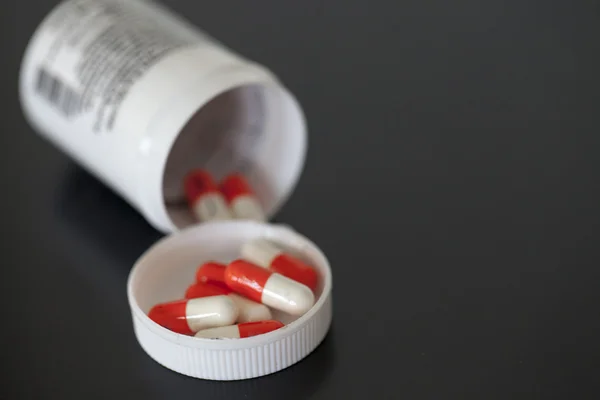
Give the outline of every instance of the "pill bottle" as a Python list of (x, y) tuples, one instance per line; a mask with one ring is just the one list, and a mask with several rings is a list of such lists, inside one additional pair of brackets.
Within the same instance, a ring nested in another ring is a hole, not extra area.
[[(186, 203), (182, 184), (185, 174), (195, 168), (208, 169), (217, 180), (233, 172), (241, 172), (249, 181), (268, 216), (272, 216), (291, 194), (303, 167), (307, 145), (305, 120), (297, 100), (271, 71), (235, 53), (156, 2), (147, 0), (67, 0), (57, 5), (36, 30), (26, 49), (20, 72), (20, 99), (25, 116), (36, 131), (84, 167), (138, 210), (150, 224), (167, 235), (141, 256), (132, 269), (128, 283), (128, 294), (136, 336), (142, 347), (151, 357), (168, 368), (193, 377), (220, 380), (246, 379), (272, 373), (287, 367), (307, 356), (325, 337), (331, 322), (331, 273), (328, 261), (315, 244), (289, 227), (241, 220), (197, 224)], [(155, 324), (145, 315), (152, 305), (177, 298), (193, 279), (194, 270), (200, 261), (236, 257), (243, 241), (265, 236), (311, 262), (321, 277), (314, 306), (306, 315), (296, 319), (280, 316), (286, 326), (268, 334), (238, 340), (208, 340), (178, 335)]]

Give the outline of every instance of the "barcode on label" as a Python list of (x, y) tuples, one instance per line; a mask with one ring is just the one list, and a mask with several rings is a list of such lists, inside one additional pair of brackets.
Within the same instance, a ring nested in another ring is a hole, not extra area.
[(37, 72), (36, 88), (36, 92), (42, 96), (67, 118), (76, 115), (82, 110), (83, 102), (83, 95), (59, 79), (44, 68), (39, 68)]

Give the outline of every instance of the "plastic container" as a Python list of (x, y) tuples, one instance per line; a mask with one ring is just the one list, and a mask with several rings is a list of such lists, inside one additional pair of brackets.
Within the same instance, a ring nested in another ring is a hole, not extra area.
[(289, 91), (265, 68), (235, 55), (151, 1), (133, 0), (79, 0), (63, 2), (52, 11), (30, 41), (21, 67), (20, 88), (21, 102), (26, 116), (35, 129), (84, 166), (139, 210), (153, 226), (164, 232), (170, 232), (195, 223), (183, 199), (182, 182), (184, 174), (194, 167), (207, 167), (218, 180), (231, 171), (242, 171), (256, 191), (267, 214), (272, 215), (287, 197), (295, 185), (303, 165), (306, 146), (306, 129), (301, 109)]
[[(302, 111), (293, 96), (266, 68), (238, 56), (154, 2), (139, 0), (71, 0), (59, 4), (37, 29), (26, 50), (20, 74), (20, 98), (25, 115), (36, 130), (123, 197), (160, 231), (171, 234), (154, 245), (137, 261), (129, 276), (128, 293), (137, 338), (146, 352), (158, 362), (175, 371), (199, 378), (226, 380), (251, 378), (281, 370), (308, 355), (325, 337), (331, 322), (331, 273), (327, 260), (312, 242), (287, 227), (247, 221), (216, 222), (197, 225), (185, 202), (182, 186), (183, 176), (193, 168), (207, 168), (218, 180), (230, 172), (242, 172), (254, 189), (268, 216), (273, 215), (294, 189), (303, 165), (306, 147), (306, 128)], [(152, 322), (145, 314), (153, 304), (181, 297), (199, 263), (215, 258), (225, 262), (238, 256), (242, 241), (264, 235), (314, 264), (321, 278), (315, 305), (308, 313), (297, 319), (277, 314), (287, 325), (279, 330), (251, 338), (228, 340), (199, 339), (176, 334)]]

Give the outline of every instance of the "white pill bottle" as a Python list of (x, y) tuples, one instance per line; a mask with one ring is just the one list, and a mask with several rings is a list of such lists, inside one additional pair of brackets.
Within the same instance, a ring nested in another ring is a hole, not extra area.
[(272, 214), (278, 208), (294, 187), (303, 165), (306, 145), (305, 122), (300, 108), (295, 99), (273, 74), (264, 67), (239, 57), (152, 1), (98, 0), (72, 0), (60, 4), (47, 18), (31, 40), (22, 63), (20, 86), (21, 102), (27, 118), (37, 130), (117, 192), (144, 215), (151, 224), (163, 232), (170, 232), (194, 222), (183, 201), (182, 176), (193, 167), (208, 168), (218, 180), (230, 171), (242, 171), (255, 188), (267, 213)]
[[(124, 198), (156, 228), (169, 235), (149, 249), (138, 261), (130, 273), (128, 293), (137, 338), (146, 352), (161, 364), (186, 375), (208, 379), (226, 380), (250, 378), (278, 371), (298, 361), (311, 352), (327, 334), (331, 320), (331, 274), (327, 260), (312, 242), (288, 228), (249, 221), (216, 222), (196, 225), (185, 201), (182, 182), (186, 173), (193, 168), (206, 168), (218, 180), (233, 172), (244, 173), (268, 216), (273, 215), (291, 193), (303, 167), (306, 148), (306, 130), (304, 116), (295, 98), (269, 70), (234, 53), (155, 2), (147, 0), (69, 0), (60, 3), (44, 20), (34, 34), (25, 52), (20, 73), (20, 98), (26, 118), (37, 131)], [(321, 279), (314, 308), (299, 319), (281, 317), (287, 325), (277, 331), (251, 338), (225, 341), (184, 337), (156, 325), (146, 317), (148, 309), (158, 302), (176, 299), (193, 278), (194, 270), (201, 260), (236, 257), (239, 248), (246, 240), (267, 237), (307, 258), (319, 272)]]

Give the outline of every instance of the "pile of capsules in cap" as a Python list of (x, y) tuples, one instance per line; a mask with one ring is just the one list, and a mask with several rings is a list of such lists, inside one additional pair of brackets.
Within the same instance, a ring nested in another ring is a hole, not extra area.
[[(273, 319), (271, 309), (277, 310), (297, 317), (306, 313), (314, 304), (314, 291), (318, 282), (317, 272), (302, 260), (286, 252), (267, 239), (259, 238), (244, 244), (240, 250), (240, 258), (227, 264), (214, 261), (201, 264), (197, 269), (195, 282), (190, 285), (183, 295), (183, 299), (156, 305), (148, 312), (148, 317), (158, 324), (176, 333), (210, 339), (233, 339), (250, 337), (270, 332), (285, 326), (282, 322)], [(196, 217), (201, 221), (220, 220), (233, 218), (263, 220), (265, 216), (253, 192), (243, 176), (237, 174), (226, 177), (220, 185), (216, 184), (208, 172), (196, 169), (185, 178), (185, 190), (189, 205)]]

